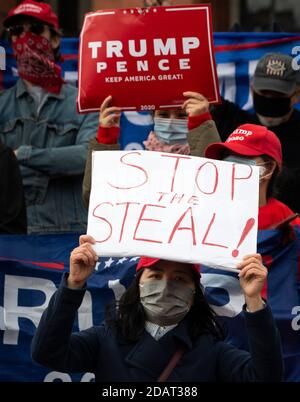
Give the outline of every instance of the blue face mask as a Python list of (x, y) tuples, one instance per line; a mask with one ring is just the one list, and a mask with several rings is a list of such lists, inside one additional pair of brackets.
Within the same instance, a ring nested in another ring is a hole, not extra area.
[(255, 166), (256, 165), (256, 161), (253, 159), (251, 159), (244, 157), (232, 155), (230, 155), (226, 157), (222, 160), (229, 162), (241, 164), (250, 165)]
[(154, 131), (160, 141), (168, 144), (183, 143), (187, 143), (188, 125), (187, 119), (176, 119), (162, 118), (156, 117), (158, 118), (154, 118)]
[(243, 157), (232, 155), (230, 155), (226, 157), (222, 160), (229, 162), (242, 164), (254, 166), (259, 166), (259, 173), (260, 179), (264, 178), (266, 176), (267, 168), (263, 165), (267, 165), (267, 163), (257, 164), (255, 160)]

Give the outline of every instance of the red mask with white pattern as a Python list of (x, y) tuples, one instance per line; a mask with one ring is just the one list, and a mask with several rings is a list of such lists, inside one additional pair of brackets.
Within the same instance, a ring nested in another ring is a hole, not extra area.
[(55, 62), (53, 50), (51, 44), (47, 38), (35, 34), (31, 32), (26, 32), (15, 39), (12, 45), (17, 62), (18, 73), (20, 77), (30, 82), (43, 88), (49, 92), (58, 94), (64, 81), (61, 76), (61, 67), (57, 64)]

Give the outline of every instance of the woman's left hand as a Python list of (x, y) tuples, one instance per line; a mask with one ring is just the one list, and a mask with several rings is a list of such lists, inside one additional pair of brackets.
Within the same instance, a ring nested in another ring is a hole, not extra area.
[(247, 306), (250, 311), (254, 311), (258, 309), (263, 307), (263, 302), (261, 296), (261, 292), (263, 288), (268, 272), (266, 268), (262, 262), (262, 258), (260, 254), (254, 254), (252, 255), (248, 255), (243, 258), (243, 260), (237, 267), (240, 271), (239, 275), (240, 285), (244, 293)]

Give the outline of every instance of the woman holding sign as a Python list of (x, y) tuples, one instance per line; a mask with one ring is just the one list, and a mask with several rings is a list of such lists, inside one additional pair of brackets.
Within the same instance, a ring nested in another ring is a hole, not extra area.
[[(144, 144), (146, 150), (164, 152), (183, 154), (190, 154), (194, 156), (202, 156), (205, 149), (209, 144), (220, 140), (216, 127), (209, 112), (209, 104), (206, 98), (202, 95), (195, 92), (188, 91), (183, 94), (187, 99), (183, 104), (181, 109), (167, 110), (156, 110), (154, 116), (154, 131), (150, 132), (148, 137)], [(111, 105), (113, 97), (109, 96), (103, 102), (100, 108), (99, 121), (99, 126), (97, 137), (90, 141), (83, 183), (83, 197), (85, 205), (88, 206), (91, 186), (91, 155), (93, 151), (98, 151), (119, 150), (120, 148), (118, 141), (120, 133), (120, 117), (121, 109)]]
[(74, 318), (86, 292), (86, 281), (93, 272), (98, 258), (92, 246), (95, 241), (91, 236), (85, 235), (80, 237), (80, 246), (74, 249), (70, 258), (70, 273), (64, 275), (60, 287), (51, 299), (48, 307), (42, 317), (32, 344), (32, 355), (34, 360), (54, 370), (65, 372), (82, 372), (86, 371), (95, 373), (96, 381), (106, 382), (115, 381), (215, 381), (230, 382), (253, 381), (281, 381), (283, 371), (280, 342), (270, 309), (262, 300), (260, 294), (267, 275), (267, 270), (263, 265), (259, 254), (246, 256), (238, 266), (240, 282), (245, 298), (244, 311), (251, 353), (237, 349), (223, 341), (221, 331), (216, 323), (214, 314), (205, 299), (200, 284), (199, 265), (142, 257), (137, 267), (136, 277), (120, 299), (108, 313), (105, 321), (102, 325), (72, 334)]

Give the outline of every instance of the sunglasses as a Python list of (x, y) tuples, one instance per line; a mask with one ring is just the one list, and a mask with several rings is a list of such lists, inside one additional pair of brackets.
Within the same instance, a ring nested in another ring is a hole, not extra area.
[(6, 29), (6, 30), (10, 36), (19, 36), (25, 31), (25, 27), (32, 33), (39, 35), (43, 33), (45, 29), (45, 24), (39, 23), (31, 23), (33, 24), (15, 25), (13, 26)]

